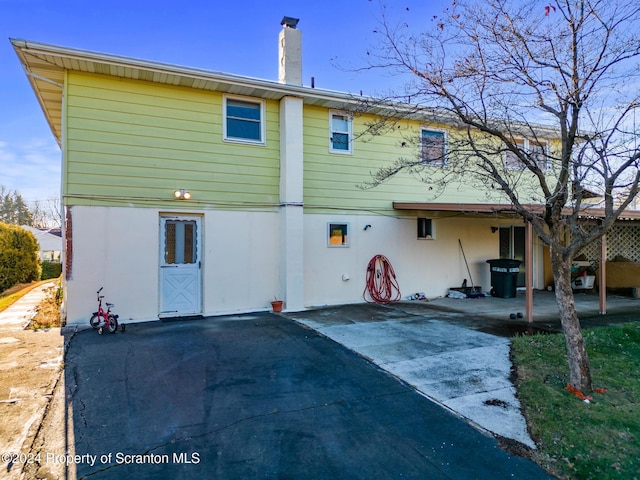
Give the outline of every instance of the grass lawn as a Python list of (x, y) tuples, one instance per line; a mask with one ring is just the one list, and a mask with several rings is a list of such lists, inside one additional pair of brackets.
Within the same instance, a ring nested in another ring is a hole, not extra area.
[(604, 327), (585, 330), (584, 335), (591, 366), (594, 388), (607, 388), (605, 394), (593, 393), (591, 403), (585, 403), (567, 390), (568, 374), (564, 336), (559, 334), (524, 336), (513, 339), (513, 362), (517, 369), (517, 389), (531, 433), (540, 447), (533, 455), (535, 460), (561, 479), (640, 479), (640, 321), (612, 327)]

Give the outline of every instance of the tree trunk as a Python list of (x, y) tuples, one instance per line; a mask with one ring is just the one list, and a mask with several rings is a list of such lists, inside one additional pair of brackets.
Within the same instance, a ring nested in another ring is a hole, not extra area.
[(575, 306), (575, 301), (571, 285), (571, 260), (564, 260), (561, 255), (552, 253), (552, 260), (555, 285), (555, 294), (559, 309), (559, 315), (565, 337), (569, 370), (569, 382), (571, 386), (583, 392), (592, 392), (592, 383), (589, 362), (580, 325)]

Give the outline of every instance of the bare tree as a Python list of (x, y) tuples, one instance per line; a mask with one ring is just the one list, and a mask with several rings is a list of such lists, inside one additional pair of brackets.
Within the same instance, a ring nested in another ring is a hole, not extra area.
[(62, 221), (60, 203), (60, 199), (56, 197), (42, 201), (42, 200), (35, 201), (31, 209), (30, 209), (33, 219), (33, 226), (43, 229), (54, 228), (61, 228)]
[[(447, 156), (438, 160), (438, 173), (423, 155), (397, 159), (393, 164), (374, 172), (366, 186), (374, 187), (400, 171), (409, 171), (430, 185), (434, 195), (446, 189), (449, 182), (460, 181), (482, 188), (491, 197), (509, 205), (532, 226), (539, 237), (550, 247), (556, 296), (567, 346), (570, 385), (583, 391), (592, 391), (591, 373), (571, 287), (571, 262), (580, 249), (605, 234), (638, 192), (638, 133), (634, 120), (638, 106), (640, 42), (640, 5), (634, 0), (559, 0), (546, 4), (515, 0), (455, 1), (443, 14), (417, 27), (408, 19), (391, 20), (383, 4), (378, 47), (370, 52), (371, 64), (366, 68), (382, 68), (411, 76), (404, 92), (391, 95), (383, 100), (392, 113), (369, 125), (368, 133), (379, 134), (392, 122), (404, 116), (420, 115), (436, 122), (457, 125), (456, 133), (450, 133)], [(588, 207), (585, 193), (596, 190), (601, 195), (604, 214), (597, 225), (587, 230), (580, 218)], [(423, 138), (409, 137), (406, 141), (432, 148)], [(364, 103), (365, 111), (376, 105)]]

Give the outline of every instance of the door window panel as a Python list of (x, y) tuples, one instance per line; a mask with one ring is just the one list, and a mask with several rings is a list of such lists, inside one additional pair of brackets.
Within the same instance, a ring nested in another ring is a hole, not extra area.
[(196, 229), (197, 227), (196, 222), (192, 220), (185, 221), (181, 220), (167, 220), (165, 227), (165, 254), (164, 259), (166, 265), (175, 264), (194, 264), (197, 260), (197, 247), (196, 243), (197, 233)]

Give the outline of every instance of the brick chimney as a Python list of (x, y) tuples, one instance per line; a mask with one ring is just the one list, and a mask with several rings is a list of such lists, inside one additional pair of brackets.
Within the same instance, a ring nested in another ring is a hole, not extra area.
[(296, 29), (299, 19), (285, 16), (281, 22), (283, 27), (279, 35), (279, 74), (278, 79), (279, 83), (302, 86), (302, 45), (301, 32)]

